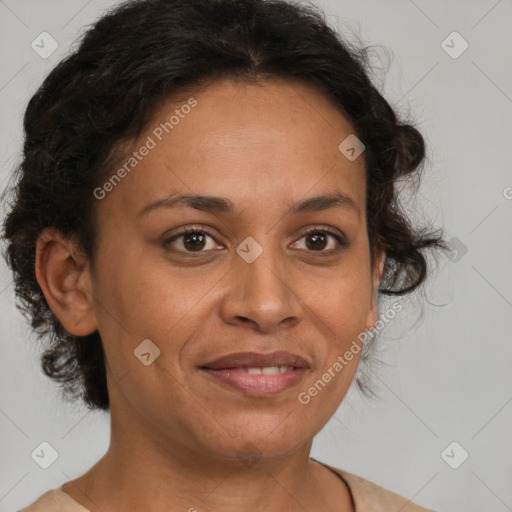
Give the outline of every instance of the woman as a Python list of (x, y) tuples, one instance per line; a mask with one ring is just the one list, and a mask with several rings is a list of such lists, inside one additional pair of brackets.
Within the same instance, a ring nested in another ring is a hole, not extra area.
[(201, 511), (419, 511), (428, 510), (359, 476), (309, 458), (312, 440), (337, 409), (354, 379), (364, 391), (366, 383), (355, 376), (359, 361), (371, 353), (367, 335), (377, 324), (379, 296), (412, 293), (428, 275), (422, 249), (446, 247), (439, 232), (415, 231), (396, 203), (395, 180), (415, 178), (424, 156), (424, 140), (415, 128), (399, 121), (390, 106), (369, 81), (363, 54), (350, 49), (315, 10), (282, 1), (243, 0), (136, 0), (125, 3), (99, 20), (86, 34), (79, 48), (54, 69), (28, 104), (25, 117), (25, 144), (15, 202), (3, 228), (18, 295), (40, 336), (49, 335), (52, 343), (42, 359), (45, 373), (63, 383), (69, 396), (81, 396), (90, 408), (110, 411), (111, 441), (107, 453), (85, 474), (45, 493), (22, 511), (196, 510)]

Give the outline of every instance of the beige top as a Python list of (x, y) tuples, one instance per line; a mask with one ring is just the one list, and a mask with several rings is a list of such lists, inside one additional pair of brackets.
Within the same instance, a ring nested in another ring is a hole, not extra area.
[[(416, 505), (405, 498), (381, 487), (363, 478), (339, 469), (322, 462), (316, 461), (328, 468), (339, 476), (347, 485), (352, 495), (356, 512), (433, 512), (433, 511)], [(62, 490), (62, 486), (48, 491), (42, 495), (33, 503), (17, 512), (90, 512)]]

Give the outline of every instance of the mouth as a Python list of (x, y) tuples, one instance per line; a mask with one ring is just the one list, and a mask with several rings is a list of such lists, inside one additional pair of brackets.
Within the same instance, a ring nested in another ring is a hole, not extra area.
[(261, 354), (253, 352), (230, 354), (207, 363), (199, 367), (202, 372), (221, 385), (226, 386), (248, 396), (259, 397), (264, 397), (276, 395), (297, 385), (310, 367), (307, 361), (299, 355), (282, 351), (266, 354)]

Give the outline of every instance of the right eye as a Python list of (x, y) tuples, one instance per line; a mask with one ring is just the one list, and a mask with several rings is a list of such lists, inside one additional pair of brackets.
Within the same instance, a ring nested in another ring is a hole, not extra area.
[(209, 249), (207, 246), (207, 238), (214, 240), (216, 239), (204, 228), (186, 228), (182, 231), (163, 241), (162, 245), (165, 249), (170, 245), (175, 249), (181, 252), (190, 253), (196, 253), (207, 252), (211, 250), (215, 250), (211, 243)]

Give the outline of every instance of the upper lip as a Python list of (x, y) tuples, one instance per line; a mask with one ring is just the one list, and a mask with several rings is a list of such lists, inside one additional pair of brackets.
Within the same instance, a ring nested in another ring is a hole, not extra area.
[(248, 352), (232, 353), (201, 365), (202, 368), (215, 369), (224, 369), (240, 367), (258, 367), (281, 366), (286, 366), (298, 368), (309, 368), (307, 361), (299, 355), (284, 351), (277, 351), (266, 354), (254, 352)]

